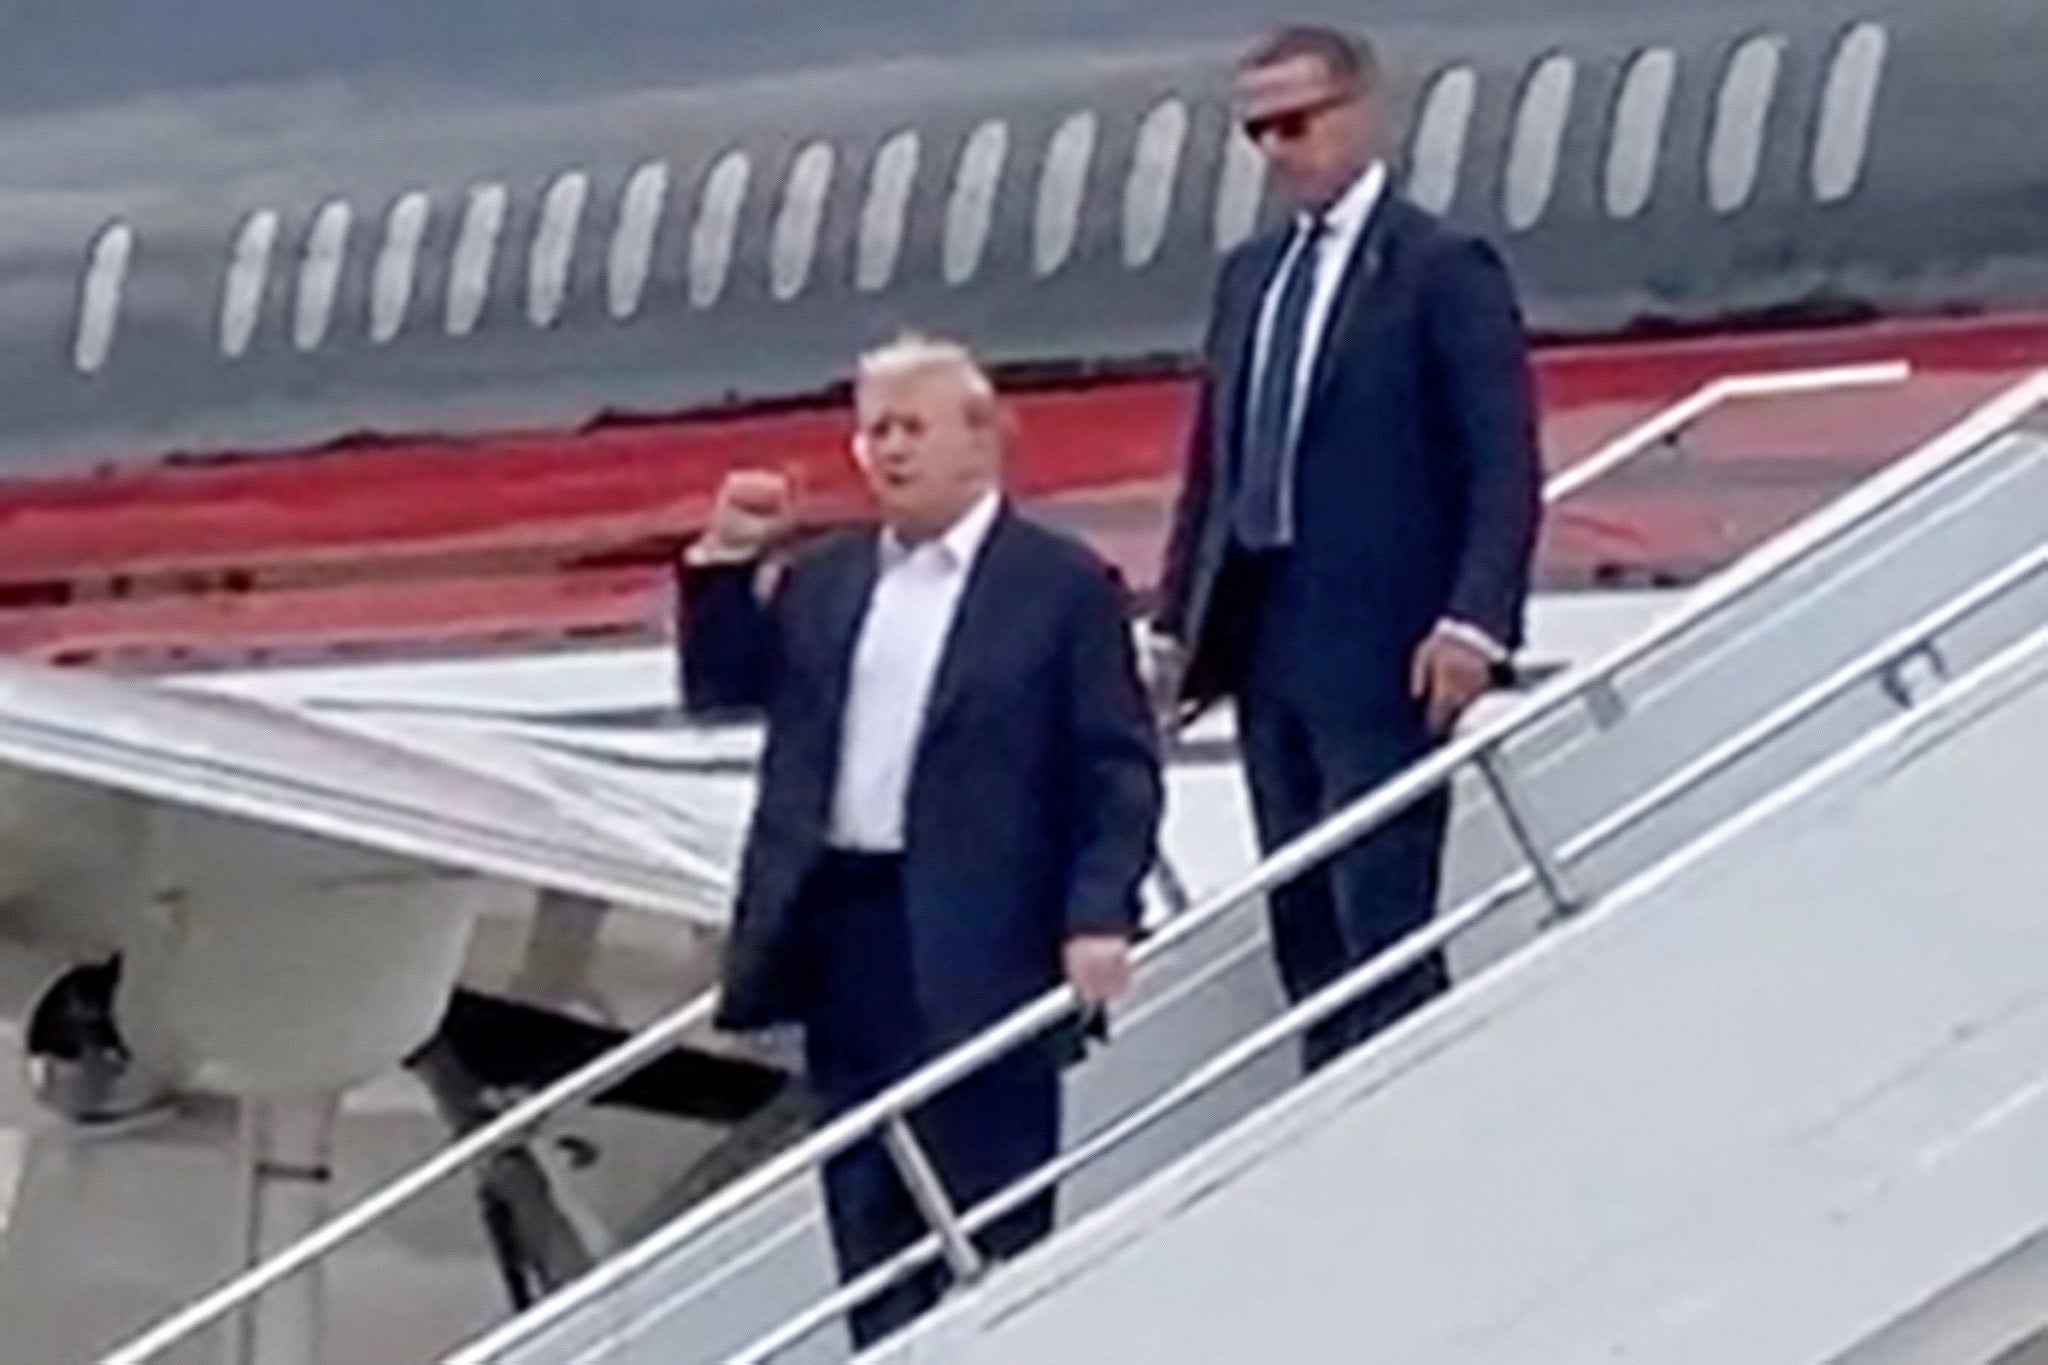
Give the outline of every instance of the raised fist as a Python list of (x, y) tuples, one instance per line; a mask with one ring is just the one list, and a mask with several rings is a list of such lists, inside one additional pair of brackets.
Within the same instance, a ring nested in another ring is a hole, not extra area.
[(691, 558), (700, 562), (757, 558), (787, 536), (794, 523), (793, 497), (789, 480), (780, 473), (757, 469), (733, 471), (721, 484), (705, 535), (692, 547)]

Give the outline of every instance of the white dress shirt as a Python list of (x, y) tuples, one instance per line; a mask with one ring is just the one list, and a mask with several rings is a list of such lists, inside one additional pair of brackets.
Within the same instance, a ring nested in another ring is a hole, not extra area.
[[(1374, 161), (1321, 216), (1325, 231), (1311, 244), (1312, 214), (1298, 214), (1296, 231), (1264, 294), (1255, 331), (1252, 375), (1258, 375), (1264, 367), (1283, 282), (1299, 252), (1310, 248), (1318, 252), (1294, 381), (1289, 426), (1290, 433), (1298, 433), (1321, 345), (1325, 338), (1338, 297), (1366, 227), (1386, 188), (1389, 173), (1384, 162)], [(1509, 652), (1481, 627), (1453, 618), (1444, 618), (1436, 629), (1474, 647), (1491, 662), (1504, 662)], [(1281, 488), (1282, 525), (1293, 527), (1294, 480), (1290, 479)]]
[(891, 531), (881, 531), (878, 574), (856, 642), (842, 724), (838, 767), (827, 840), (836, 849), (866, 852), (900, 852), (904, 845), (905, 807), (913, 760), (940, 659), (972, 567), (1001, 507), (1000, 496), (993, 491), (984, 495), (941, 536), (914, 546), (906, 545)]
[[(1325, 232), (1311, 245), (1308, 233), (1314, 221), (1313, 214), (1298, 214), (1296, 232), (1264, 295), (1256, 328), (1252, 375), (1262, 374), (1283, 284), (1301, 250), (1317, 251), (1312, 285), (1294, 382), (1289, 425), (1290, 432), (1299, 429), (1316, 360), (1339, 294), (1360, 238), (1384, 190), (1387, 178), (1385, 163), (1375, 161), (1322, 215)], [(1291, 490), (1283, 489), (1283, 498), (1291, 498)]]

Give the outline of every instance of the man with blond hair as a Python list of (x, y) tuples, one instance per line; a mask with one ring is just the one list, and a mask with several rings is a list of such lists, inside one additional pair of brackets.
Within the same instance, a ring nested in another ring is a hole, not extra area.
[[(761, 573), (794, 525), (791, 487), (775, 472), (735, 471), (721, 488), (708, 531), (685, 556), (682, 662), (686, 704), (693, 713), (736, 708), (765, 712), (767, 739), (728, 955), (722, 1023), (735, 1029), (801, 1023), (809, 1076), (828, 1112), (843, 1112), (1063, 979), (1088, 1007), (1103, 1007), (1127, 987), (1140, 884), (1149, 864), (1162, 799), (1159, 764), (1118, 583), (1089, 550), (1018, 515), (1001, 497), (1003, 418), (990, 381), (960, 345), (911, 336), (863, 357), (856, 378), (853, 453), (879, 508), (881, 526), (837, 533)], [(912, 1123), (955, 1207), (973, 1206), (1053, 1155), (1058, 1141), (1060, 1044), (1042, 1039), (1000, 1059), (931, 1102)], [(828, 1163), (824, 1188), (841, 1273), (850, 1280), (918, 1239), (926, 1228), (886, 1151), (871, 1141)], [(872, 1343), (931, 1303), (944, 1284), (937, 1267), (859, 1306), (849, 1317), (857, 1346)], [(994, 1223), (980, 1238), (985, 1255), (1012, 1255), (1051, 1226), (1049, 1195)]]

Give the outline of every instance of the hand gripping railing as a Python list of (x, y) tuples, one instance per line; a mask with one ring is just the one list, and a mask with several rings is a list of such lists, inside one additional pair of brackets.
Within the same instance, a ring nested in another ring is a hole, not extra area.
[[(275, 1285), (308, 1268), (425, 1193), (523, 1137), (563, 1107), (586, 1100), (643, 1066), (710, 1022), (717, 1006), (708, 994), (679, 1007), (615, 1048), (544, 1088), (271, 1257), (171, 1315), (102, 1358), (99, 1365), (141, 1365), (249, 1303)], [(1669, 441), (1707, 413), (1730, 401), (1893, 385), (1911, 377), (1905, 361), (1886, 362), (1730, 376), (1717, 379), (1614, 437), (1546, 482), (1545, 505), (1555, 505)], [(1289, 880), (1357, 835), (1355, 829), (1333, 843), (1316, 842), (1317, 832), (1278, 852), (1221, 894), (1171, 919), (1138, 953), (1140, 965), (1244, 899)], [(1938, 456), (1943, 467), (2014, 423), (2042, 400), (2018, 387), (1985, 405), (1921, 449), (1923, 459)], [(1063, 989), (1027, 1008), (999, 1029), (1010, 1044), (1063, 1017), (1073, 1004)], [(1537, 695), (1482, 733), (1504, 738), (1512, 724), (1534, 722), (1573, 696), (1553, 689)], [(823, 1143), (870, 1109), (863, 1109), (834, 1124), (756, 1174), (759, 1178), (784, 1169), (784, 1162)], [(1940, 472), (1932, 469), (1832, 531), (1840, 535)], [(1723, 594), (1666, 620), (1673, 628), (1723, 604)], [(1606, 663), (1602, 677), (1641, 656), (1633, 650)], [(686, 1219), (731, 1207), (717, 1195)], [(725, 1192), (765, 1188), (779, 1182), (750, 1180)], [(1661, 629), (1651, 637), (1659, 643), (1672, 633)], [(555, 1299), (581, 1292), (581, 1282)], [(967, 1073), (948, 1071), (946, 1084)], [(982, 1058), (1007, 1050), (997, 1046)]]

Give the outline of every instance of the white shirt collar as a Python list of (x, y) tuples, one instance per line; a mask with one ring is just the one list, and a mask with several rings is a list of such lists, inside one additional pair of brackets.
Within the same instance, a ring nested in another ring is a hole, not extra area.
[[(1355, 239), (1376, 206), (1383, 192), (1388, 176), (1386, 163), (1375, 159), (1321, 216), (1325, 227), (1332, 237), (1341, 241)], [(1313, 216), (1305, 213), (1297, 216), (1298, 223), (1305, 229)]]
[[(1002, 500), (999, 492), (992, 489), (986, 492), (941, 535), (929, 544), (938, 550), (951, 568), (962, 569), (972, 564), (992, 528), (1001, 507)], [(918, 548), (905, 545), (891, 528), (885, 528), (882, 534), (884, 564), (899, 562)]]

